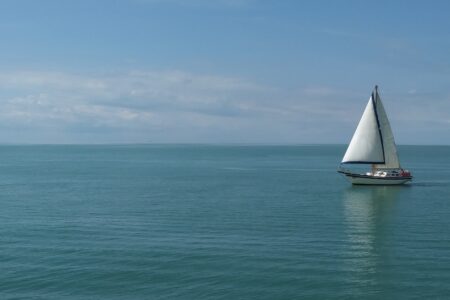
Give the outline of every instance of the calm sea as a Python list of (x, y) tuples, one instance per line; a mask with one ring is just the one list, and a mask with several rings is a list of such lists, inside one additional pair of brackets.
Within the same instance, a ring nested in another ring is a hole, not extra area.
[(0, 146), (0, 299), (321, 299), (442, 299), (450, 297), (450, 147), (424, 146), (399, 147), (401, 161), (416, 177), (409, 186), (388, 187), (352, 186), (335, 172), (346, 146), (219, 146), (197, 145), (127, 145), (123, 146)]

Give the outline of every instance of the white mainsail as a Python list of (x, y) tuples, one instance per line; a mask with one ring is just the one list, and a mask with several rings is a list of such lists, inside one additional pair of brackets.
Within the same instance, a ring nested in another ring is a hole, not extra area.
[(398, 159), (396, 146), (390, 125), (376, 87), (370, 98), (361, 119), (343, 158), (342, 163), (351, 163), (374, 164), (376, 168), (400, 168)]
[(390, 169), (396, 169), (400, 168), (399, 157), (398, 159), (397, 149), (394, 138), (392, 130), (383, 105), (379, 96), (377, 89), (375, 89), (375, 104), (379, 122), (383, 143), (384, 148), (385, 164), (378, 164), (375, 166), (377, 169), (381, 169), (385, 168)]

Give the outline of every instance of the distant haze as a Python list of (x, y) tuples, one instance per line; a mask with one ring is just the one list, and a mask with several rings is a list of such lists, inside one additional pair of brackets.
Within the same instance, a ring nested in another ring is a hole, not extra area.
[(0, 33), (1, 37), (0, 74), (0, 143), (252, 143), (273, 144), (348, 143), (375, 84), (379, 85), (382, 98), (398, 144), (450, 144), (450, 17), (450, 1), (435, 1), (431, 4), (424, 1), (346, 1), (182, 0), (17, 1), (7, 0), (0, 3)]

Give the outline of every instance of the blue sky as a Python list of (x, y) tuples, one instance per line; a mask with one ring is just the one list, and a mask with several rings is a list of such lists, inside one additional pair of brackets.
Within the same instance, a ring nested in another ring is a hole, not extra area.
[(374, 85), (378, 84), (398, 144), (450, 144), (450, 3), (445, 1), (330, 1), (200, 0), (152, 0), (46, 1), (2, 0), (0, 4), (0, 142), (5, 143), (137, 143), (159, 142), (202, 143), (347, 143), (352, 135)]

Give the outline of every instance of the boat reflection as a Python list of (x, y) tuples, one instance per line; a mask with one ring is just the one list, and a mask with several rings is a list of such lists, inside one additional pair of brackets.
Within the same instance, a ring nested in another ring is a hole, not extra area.
[(389, 235), (391, 220), (394, 218), (396, 201), (399, 195), (408, 187), (400, 186), (354, 186), (343, 191), (343, 200), (345, 223), (345, 235), (347, 236), (345, 262), (345, 268), (349, 273), (351, 282), (356, 283), (355, 288), (361, 285), (377, 285), (378, 276), (383, 264), (386, 264), (390, 257), (389, 246)]

